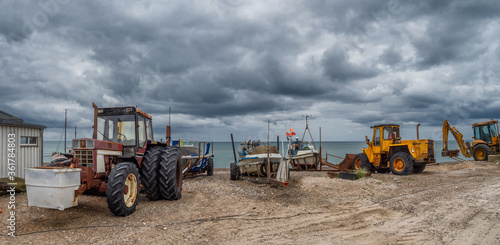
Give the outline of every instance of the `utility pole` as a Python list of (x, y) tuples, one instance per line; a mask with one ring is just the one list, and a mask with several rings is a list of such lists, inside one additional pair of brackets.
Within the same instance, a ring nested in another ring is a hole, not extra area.
[(65, 124), (64, 128), (65, 126), (64, 131), (64, 153), (66, 153), (66, 141), (67, 137), (66, 136), (67, 120), (67, 109), (65, 109)]

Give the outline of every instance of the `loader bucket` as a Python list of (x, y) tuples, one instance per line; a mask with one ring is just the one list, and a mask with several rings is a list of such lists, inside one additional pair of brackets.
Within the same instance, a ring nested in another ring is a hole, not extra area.
[(352, 165), (353, 163), (354, 158), (356, 154), (346, 154), (346, 155), (343, 161), (338, 164), (338, 165), (342, 172), (343, 171), (350, 169), (353, 169)]

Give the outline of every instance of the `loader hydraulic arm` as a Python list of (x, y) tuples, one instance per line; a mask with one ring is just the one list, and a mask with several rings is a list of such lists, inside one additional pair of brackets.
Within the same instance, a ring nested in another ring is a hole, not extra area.
[(470, 145), (463, 140), (463, 135), (453, 126), (446, 120), (445, 120), (443, 124), (443, 130), (442, 128), (443, 138), (443, 143), (442, 156), (448, 156), (452, 158), (454, 157), (458, 157), (458, 150), (448, 150), (448, 132), (452, 132), (451, 133), (454, 137), (464, 157), (470, 157), (472, 156), (471, 149)]

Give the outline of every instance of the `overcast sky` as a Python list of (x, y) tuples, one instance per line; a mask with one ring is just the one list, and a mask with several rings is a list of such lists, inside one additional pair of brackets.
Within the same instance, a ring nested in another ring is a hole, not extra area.
[[(348, 140), (361, 141), (371, 132), (370, 125), (381, 123), (398, 123), (403, 126), (403, 139), (416, 138), (415, 125), (421, 123), (421, 138), (441, 139), (441, 124), (447, 119), (460, 129), (467, 140), (472, 136), (471, 123), (493, 118), (500, 119), (500, 4), (499, 0), (441, 1), (337, 1), (285, 0), (265, 1), (249, 0), (165, 1), (91, 1), (51, 0), (31, 1), (1, 0), (0, 8), (0, 109), (30, 122), (46, 125), (45, 140), (59, 140), (64, 124), (64, 109), (68, 109), (69, 127), (78, 127), (78, 137), (91, 137), (92, 115), (92, 101), (101, 107), (136, 106), (153, 116), (156, 139), (165, 138), (165, 127), (168, 122), (168, 107), (172, 108), (172, 129), (174, 138), (220, 141), (228, 141), (232, 132), (236, 139), (266, 139), (267, 121), (271, 120), (271, 137), (282, 136), (289, 127), (302, 134), (305, 124), (304, 115), (311, 115), (310, 126), (316, 139), (321, 126), (323, 140)], [(68, 139), (75, 136), (71, 128)]]

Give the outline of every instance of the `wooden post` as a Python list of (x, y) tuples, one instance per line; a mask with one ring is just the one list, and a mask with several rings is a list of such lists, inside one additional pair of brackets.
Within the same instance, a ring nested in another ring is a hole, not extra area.
[(93, 134), (93, 139), (97, 139), (97, 112), (98, 108), (96, 104), (93, 102), (92, 101), (92, 105), (94, 109), (94, 117)]
[(267, 145), (267, 178), (269, 182), (270, 180), (271, 171), (270, 166), (270, 145), (269, 140), (270, 124), (270, 120), (268, 120), (268, 128)]

